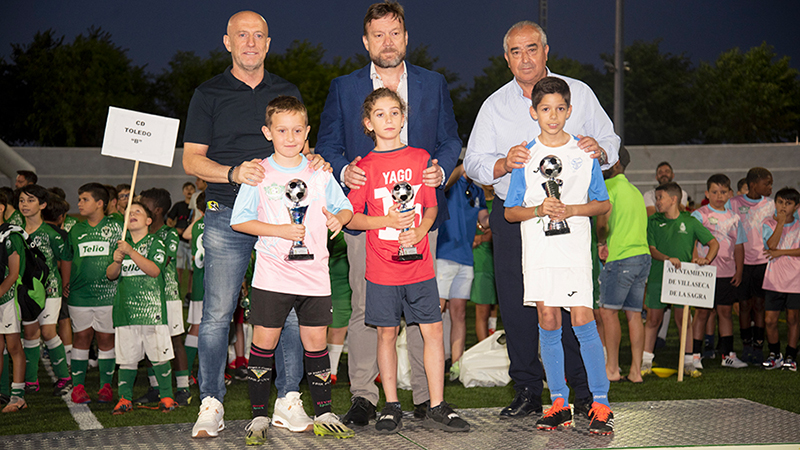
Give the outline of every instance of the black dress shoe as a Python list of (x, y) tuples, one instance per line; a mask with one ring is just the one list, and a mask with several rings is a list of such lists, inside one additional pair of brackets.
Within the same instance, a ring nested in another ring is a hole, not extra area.
[(574, 414), (577, 416), (579, 415), (584, 418), (588, 418), (589, 411), (591, 410), (593, 402), (594, 402), (593, 397), (588, 397), (581, 399), (575, 399), (573, 407)]
[(366, 399), (362, 397), (353, 397), (351, 401), (352, 403), (350, 408), (343, 418), (342, 420), (344, 424), (348, 424), (352, 423), (359, 426), (364, 426), (368, 425), (370, 420), (376, 418), (376, 408)]
[(428, 409), (430, 408), (430, 399), (420, 404), (415, 404), (414, 411), (414, 417), (417, 419), (423, 419), (426, 417)]
[(527, 416), (534, 413), (541, 413), (543, 410), (541, 400), (539, 397), (535, 396), (531, 390), (526, 388), (517, 393), (514, 399), (509, 406), (503, 409), (500, 413), (500, 418), (519, 418)]

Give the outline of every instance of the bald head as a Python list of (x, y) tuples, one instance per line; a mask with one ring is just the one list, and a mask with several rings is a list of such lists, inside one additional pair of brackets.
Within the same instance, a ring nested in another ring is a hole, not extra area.
[(251, 78), (255, 81), (259, 81), (263, 75), (263, 65), (269, 49), (270, 39), (268, 35), (268, 28), (267, 23), (261, 15), (251, 11), (243, 11), (233, 15), (228, 22), (227, 33), (223, 38), (223, 42), (227, 50), (231, 53), (233, 64), (233, 75), (244, 82), (246, 78)]
[(266, 20), (259, 14), (252, 11), (242, 11), (231, 16), (228, 22), (227, 27), (227, 34), (230, 35), (234, 32), (239, 25), (241, 21), (246, 21), (248, 22), (257, 21), (263, 24), (263, 28), (264, 32), (268, 35), (268, 26)]

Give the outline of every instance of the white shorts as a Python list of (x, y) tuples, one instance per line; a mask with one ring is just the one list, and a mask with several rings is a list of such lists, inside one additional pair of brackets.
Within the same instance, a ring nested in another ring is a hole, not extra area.
[(20, 324), (19, 313), (16, 301), (9, 301), (0, 306), (0, 334), (9, 334), (20, 333), (21, 328)]
[(182, 334), (185, 332), (183, 315), (183, 301), (167, 301), (167, 315), (169, 328), (171, 336), (177, 336)]
[(180, 240), (178, 245), (177, 252), (176, 265), (177, 263), (177, 269), (181, 269), (190, 270), (192, 269), (191, 248), (189, 243), (184, 241)]
[(469, 299), (474, 275), (473, 267), (465, 265), (450, 260), (440, 259), (436, 259), (436, 279), (440, 298), (449, 299)]
[(130, 325), (116, 328), (115, 339), (116, 363), (122, 365), (136, 364), (146, 356), (153, 364), (169, 361), (174, 357), (171, 339), (167, 325)]
[(29, 325), (38, 322), (40, 326), (53, 324), (57, 324), (61, 308), (61, 297), (56, 298), (47, 298), (44, 308), (36, 320), (28, 322), (22, 322), (23, 326)]
[(91, 327), (98, 332), (112, 334), (115, 332), (113, 325), (113, 317), (112, 313), (113, 307), (109, 306), (80, 307), (74, 306), (68, 306), (69, 313), (72, 325), (73, 332), (77, 333), (85, 330)]
[(199, 301), (190, 301), (189, 304), (187, 322), (192, 325), (198, 325), (201, 323), (203, 310), (203, 300)]
[(536, 302), (543, 302), (546, 307), (584, 307), (593, 308), (593, 298), (592, 267), (586, 268), (547, 268), (523, 270), (524, 276), (524, 306), (537, 306)]

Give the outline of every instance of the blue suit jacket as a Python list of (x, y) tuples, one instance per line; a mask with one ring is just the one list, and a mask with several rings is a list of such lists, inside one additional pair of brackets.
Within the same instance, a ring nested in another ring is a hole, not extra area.
[[(408, 146), (427, 150), (444, 170), (446, 178), (453, 172), (462, 148), (462, 143), (457, 133), (457, 125), (449, 92), (445, 79), (441, 74), (406, 63), (408, 75)], [(350, 74), (336, 78), (332, 82), (322, 115), (315, 151), (331, 164), (335, 176), (338, 181), (343, 168), (358, 156), (364, 157), (376, 146), (371, 138), (364, 134), (361, 119), (361, 110), (364, 100), (373, 90), (369, 65)], [(437, 188), (438, 215), (432, 229), (436, 228), (449, 217), (444, 190)]]

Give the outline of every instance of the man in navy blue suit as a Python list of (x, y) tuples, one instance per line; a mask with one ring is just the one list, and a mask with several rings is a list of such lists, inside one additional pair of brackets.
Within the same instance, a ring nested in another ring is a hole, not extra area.
[[(364, 134), (361, 121), (362, 103), (368, 94), (379, 87), (386, 87), (398, 93), (408, 104), (407, 121), (401, 133), (401, 141), (410, 146), (425, 149), (431, 154), (432, 164), (423, 174), (425, 184), (436, 188), (439, 213), (432, 229), (448, 218), (443, 182), (454, 168), (462, 148), (448, 88), (444, 77), (440, 74), (404, 62), (408, 38), (402, 6), (395, 2), (371, 4), (364, 19), (363, 42), (372, 62), (368, 66), (333, 80), (323, 113), (315, 151), (331, 164), (335, 177), (346, 189), (357, 189), (364, 185), (365, 173), (355, 164), (375, 147), (372, 139)], [(348, 363), (352, 397), (352, 405), (344, 419), (345, 423), (364, 425), (375, 416), (375, 407), (379, 399), (379, 392), (374, 380), (378, 374), (376, 350), (377, 344), (377, 331), (364, 323), (365, 291), (365, 235), (346, 234), (350, 268), (349, 279), (352, 290), (352, 313), (349, 324), (349, 350)], [(412, 372), (411, 382), (415, 407), (415, 417), (423, 418), (429, 405), (427, 382), (422, 363), (422, 340), (417, 326), (408, 328), (408, 341)]]

